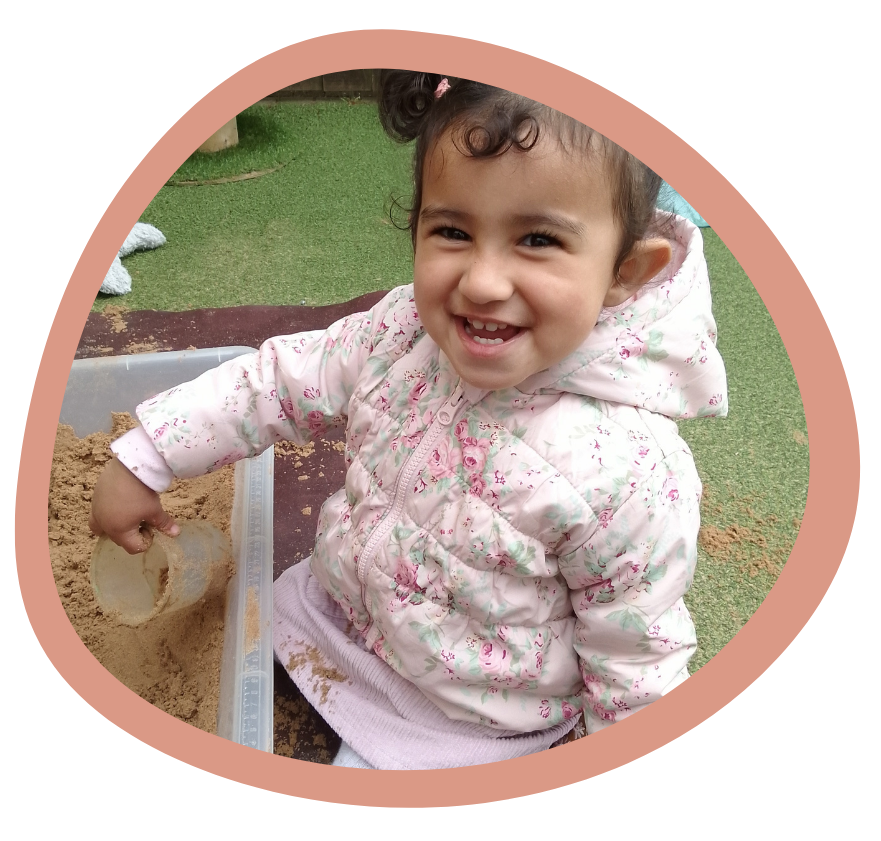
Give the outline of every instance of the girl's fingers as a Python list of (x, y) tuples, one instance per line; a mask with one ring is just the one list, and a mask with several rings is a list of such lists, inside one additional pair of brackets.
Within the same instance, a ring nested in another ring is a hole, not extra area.
[(94, 514), (90, 512), (88, 523), (88, 527), (94, 536), (99, 537), (104, 534), (104, 530), (100, 526), (95, 518)]
[(162, 509), (158, 514), (147, 521), (150, 526), (154, 527), (164, 534), (175, 538), (180, 532), (180, 528), (172, 516)]
[(140, 528), (126, 532), (120, 535), (119, 539), (114, 541), (120, 546), (129, 554), (133, 555), (142, 553), (149, 549), (153, 541), (152, 531), (148, 527), (142, 526)]

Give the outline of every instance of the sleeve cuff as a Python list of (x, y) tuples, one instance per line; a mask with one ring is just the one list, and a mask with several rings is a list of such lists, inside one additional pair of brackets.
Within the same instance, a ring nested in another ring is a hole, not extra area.
[(122, 464), (147, 486), (158, 493), (168, 490), (174, 479), (174, 474), (154, 446), (147, 432), (139, 425), (111, 443), (110, 448)]

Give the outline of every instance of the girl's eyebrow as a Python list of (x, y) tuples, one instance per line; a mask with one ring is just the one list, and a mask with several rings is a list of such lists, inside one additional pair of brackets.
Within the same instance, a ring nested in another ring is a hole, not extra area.
[(515, 222), (529, 227), (536, 226), (549, 226), (568, 231), (579, 238), (584, 235), (585, 229), (583, 225), (565, 216), (552, 213), (542, 213), (538, 214), (518, 215), (513, 217)]
[(470, 215), (449, 208), (435, 205), (430, 205), (421, 210), (419, 217), (421, 221), (428, 222), (434, 219), (441, 218), (457, 222), (466, 222), (470, 220)]
[[(568, 231), (578, 238), (584, 237), (585, 229), (582, 224), (566, 216), (553, 213), (537, 213), (535, 214), (517, 214), (510, 217), (513, 223), (527, 227), (537, 227), (548, 226)], [(424, 208), (420, 213), (420, 220), (426, 222), (439, 218), (461, 223), (469, 222), (472, 218), (469, 214), (436, 205)]]

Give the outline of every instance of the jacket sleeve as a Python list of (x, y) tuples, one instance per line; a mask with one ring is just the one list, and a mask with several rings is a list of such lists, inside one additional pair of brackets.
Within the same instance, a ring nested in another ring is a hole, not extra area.
[(677, 686), (688, 677), (687, 664), (696, 647), (694, 626), (682, 598), (691, 585), (696, 557), (701, 485), (689, 453), (677, 452), (661, 461), (617, 510), (607, 509), (599, 513), (597, 529), (579, 549), (560, 559), (577, 619), (575, 641), (584, 681), (585, 717), (588, 733), (595, 732), (634, 713)]
[[(177, 477), (188, 478), (210, 472), (240, 459), (255, 456), (282, 439), (303, 444), (330, 427), (343, 424), (355, 385), (368, 363), (383, 366), (383, 360), (395, 351), (396, 338), (412, 336), (416, 319), (410, 286), (393, 290), (369, 312), (344, 317), (326, 329), (270, 339), (263, 343), (256, 353), (241, 356), (211, 370), (196, 379), (155, 396), (136, 407), (139, 420), (158, 451)], [(375, 353), (378, 345), (384, 345), (381, 353)]]

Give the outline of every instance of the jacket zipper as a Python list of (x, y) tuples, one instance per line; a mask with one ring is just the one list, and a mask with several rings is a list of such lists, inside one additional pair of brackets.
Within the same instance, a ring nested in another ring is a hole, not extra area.
[(462, 403), (463, 385), (461, 379), (453, 392), (437, 413), (416, 449), (401, 468), (394, 488), (392, 505), (370, 536), (359, 559), (357, 570), (357, 576), (361, 584), (362, 594), (362, 601), (364, 601), (366, 580), (379, 544), (389, 533), (402, 514), (406, 496), (405, 490), (413, 480), (417, 470), (422, 464), (442, 431), (452, 425), (457, 410)]

